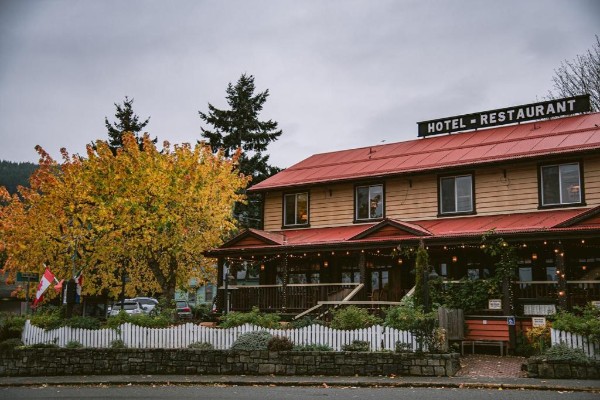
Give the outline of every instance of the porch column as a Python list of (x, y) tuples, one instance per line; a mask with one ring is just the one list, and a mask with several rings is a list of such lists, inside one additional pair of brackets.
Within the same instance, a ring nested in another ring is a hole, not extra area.
[(562, 310), (566, 310), (568, 306), (568, 296), (566, 275), (564, 257), (564, 249), (562, 246), (558, 246), (558, 251), (555, 255), (555, 263), (557, 272), (558, 286), (558, 298), (559, 308)]
[(224, 276), (224, 258), (220, 256), (217, 260), (218, 271), (217, 272), (217, 297), (216, 301), (217, 305), (217, 309), (224, 311), (225, 309), (225, 304), (226, 290), (220, 289), (224, 283), (223, 274)]
[(365, 284), (366, 280), (366, 260), (365, 253), (361, 251), (359, 254), (358, 264), (360, 276), (360, 282), (361, 284)]
[(283, 275), (282, 278), (282, 312), (286, 312), (288, 304), (288, 295), (287, 291), (288, 279), (288, 261), (287, 254), (285, 254), (283, 260), (280, 261), (280, 264)]

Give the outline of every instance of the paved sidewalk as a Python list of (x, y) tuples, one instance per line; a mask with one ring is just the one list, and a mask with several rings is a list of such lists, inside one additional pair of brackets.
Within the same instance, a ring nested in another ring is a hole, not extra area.
[(460, 388), (522, 389), (539, 390), (600, 392), (600, 380), (547, 380), (527, 378), (489, 377), (384, 377), (292, 376), (225, 376), (203, 375), (115, 375), (113, 376), (63, 376), (41, 377), (0, 377), (0, 387), (19, 386), (59, 386), (150, 385), (220, 385), (243, 386), (299, 386), (374, 387), (405, 387)]

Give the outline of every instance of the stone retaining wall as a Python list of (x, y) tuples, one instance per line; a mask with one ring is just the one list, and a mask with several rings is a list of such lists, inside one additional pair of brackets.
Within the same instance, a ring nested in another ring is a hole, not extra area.
[(102, 375), (115, 374), (212, 374), (221, 375), (236, 374), (259, 375), (303, 375), (358, 376), (388, 375), (435, 376), (454, 376), (460, 367), (458, 354), (429, 354), (374, 352), (304, 352), (234, 351), (178, 349), (81, 349), (47, 348), (45, 349), (17, 349), (0, 353), (0, 376)]
[(529, 377), (533, 377), (546, 379), (550, 379), (554, 378), (559, 379), (600, 379), (600, 362), (581, 363), (564, 361), (552, 361), (541, 358), (531, 357), (527, 363), (527, 372)]

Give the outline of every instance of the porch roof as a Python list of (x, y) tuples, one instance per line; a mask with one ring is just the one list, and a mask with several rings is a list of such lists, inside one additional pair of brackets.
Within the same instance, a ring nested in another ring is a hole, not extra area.
[(473, 216), (404, 222), (390, 219), (375, 223), (323, 228), (313, 228), (270, 232), (258, 230), (245, 231), (218, 248), (207, 252), (207, 256), (216, 256), (250, 251), (257, 252), (303, 251), (318, 250), (322, 248), (353, 248), (381, 244), (397, 244), (403, 241), (416, 241), (422, 239), (429, 242), (437, 242), (478, 238), (485, 233), (492, 230), (497, 234), (506, 236), (567, 234), (571, 231), (577, 232), (586, 231), (593, 233), (600, 233), (600, 206), (593, 208), (566, 209), (486, 216)]
[(247, 189), (256, 192), (319, 184), (398, 175), (420, 173), (458, 167), (482, 165), (522, 159), (534, 159), (550, 155), (567, 154), (578, 154), (600, 149), (600, 112), (569, 117), (480, 130), (367, 147), (319, 154), (310, 157)]

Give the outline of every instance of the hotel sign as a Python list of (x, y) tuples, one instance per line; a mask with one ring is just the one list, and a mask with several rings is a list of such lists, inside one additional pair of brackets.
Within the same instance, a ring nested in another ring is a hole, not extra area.
[(587, 112), (591, 111), (590, 98), (590, 94), (559, 99), (536, 103), (463, 115), (440, 119), (418, 122), (418, 136), (421, 137), (467, 130), (473, 130), (495, 126), (522, 122), (566, 115)]

